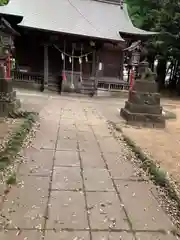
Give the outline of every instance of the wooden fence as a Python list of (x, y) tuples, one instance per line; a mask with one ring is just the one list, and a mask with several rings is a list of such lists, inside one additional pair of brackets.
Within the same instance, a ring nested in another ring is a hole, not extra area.
[[(13, 71), (12, 74), (13, 78), (15, 82), (20, 82), (26, 84), (26, 83), (30, 84), (34, 85), (32, 84), (40, 85), (43, 81), (44, 77), (43, 74), (36, 73), (32, 72), (27, 72)], [(97, 89), (100, 90), (104, 91), (115, 92), (129, 89), (129, 83), (124, 81), (119, 81), (114, 82), (110, 81), (111, 82), (100, 80), (97, 83)], [(75, 90), (78, 89), (78, 91), (82, 90), (82, 92), (84, 92), (84, 88), (87, 88), (87, 82), (89, 82), (88, 86), (88, 88), (90, 84), (92, 90), (92, 79), (90, 78), (84, 78), (84, 81), (83, 79), (81, 84), (80, 79), (80, 73), (78, 72), (74, 72), (73, 85), (74, 83)], [(71, 73), (70, 71), (66, 71), (66, 81), (65, 85), (70, 86), (71, 84)], [(57, 82), (55, 82), (50, 78), (52, 78), (50, 75), (48, 85), (52, 87), (54, 86), (56, 88), (57, 86)]]

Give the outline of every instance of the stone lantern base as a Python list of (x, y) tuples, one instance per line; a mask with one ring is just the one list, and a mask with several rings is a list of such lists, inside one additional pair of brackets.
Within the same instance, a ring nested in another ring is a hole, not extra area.
[(8, 79), (1, 78), (0, 81), (0, 117), (8, 117), (9, 114), (13, 113), (13, 111), (17, 110), (20, 106), (20, 101), (16, 99), (16, 93), (17, 92), (13, 91), (12, 83), (12, 79)]
[(126, 120), (128, 124), (135, 125), (137, 125), (149, 127), (164, 128), (165, 126), (165, 119), (163, 115), (162, 114), (162, 108), (160, 105), (160, 95), (157, 91), (157, 85), (154, 79), (154, 75), (151, 71), (151, 70), (143, 66), (143, 64), (146, 65), (144, 64), (146, 63), (142, 63), (142, 65), (144, 69), (141, 73), (139, 78), (135, 81), (132, 89), (129, 93), (128, 101), (126, 101), (125, 106), (125, 107), (121, 109), (120, 115)]

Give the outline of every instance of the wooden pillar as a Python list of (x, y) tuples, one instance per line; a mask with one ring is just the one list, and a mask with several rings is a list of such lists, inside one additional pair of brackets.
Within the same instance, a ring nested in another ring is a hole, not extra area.
[(121, 55), (120, 64), (120, 80), (123, 80), (123, 76), (124, 64), (124, 58), (125, 56), (124, 51), (121, 51)]
[(92, 64), (92, 74), (91, 74), (94, 81), (94, 89), (96, 92), (97, 84), (96, 71), (97, 71), (96, 66), (97, 66), (96, 61), (96, 49), (93, 49)]
[(93, 52), (92, 61), (92, 77), (95, 77), (96, 75), (96, 51), (94, 48)]
[(49, 65), (48, 50), (48, 46), (46, 43), (44, 46), (44, 88), (46, 86), (47, 87), (48, 86), (49, 72)]

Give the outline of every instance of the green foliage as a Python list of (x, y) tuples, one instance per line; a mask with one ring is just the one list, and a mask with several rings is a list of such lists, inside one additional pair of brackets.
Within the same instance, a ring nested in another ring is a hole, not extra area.
[(2, 6), (8, 4), (9, 0), (0, 0), (0, 6)]
[[(25, 112), (23, 116), (25, 117), (25, 119), (21, 126), (13, 133), (2, 152), (0, 152), (0, 171), (3, 171), (8, 165), (12, 163), (13, 160), (16, 156), (20, 150), (24, 140), (31, 129), (33, 125), (37, 118), (37, 114), (35, 113), (31, 113)], [(20, 112), (20, 116), (18, 117), (22, 117), (22, 112)]]
[(8, 177), (6, 181), (7, 184), (10, 185), (15, 185), (17, 181), (16, 177), (16, 173), (14, 172), (12, 172)]
[(128, 8), (131, 17), (134, 24), (138, 27), (148, 30), (160, 32), (160, 34), (149, 41), (149, 47), (154, 48), (157, 53), (158, 54), (167, 58), (171, 58), (180, 59), (180, 5), (179, 1), (175, 0), (150, 0), (152, 1), (144, 0), (127, 0)]
[(134, 24), (136, 26), (145, 30), (147, 30), (159, 32), (159, 34), (154, 37), (149, 37), (146, 43), (149, 55), (148, 58), (152, 67), (155, 58), (159, 58), (159, 63), (157, 69), (157, 79), (159, 90), (164, 89), (165, 85), (166, 69), (166, 64), (169, 60), (171, 63), (171, 72), (169, 82), (169, 89), (176, 89), (176, 91), (180, 96), (180, 1), (174, 0), (136, 0), (125, 0), (127, 1), (129, 13)]

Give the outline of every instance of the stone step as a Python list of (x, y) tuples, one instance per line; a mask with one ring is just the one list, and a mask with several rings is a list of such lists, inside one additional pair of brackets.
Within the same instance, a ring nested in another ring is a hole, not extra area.
[(81, 93), (83, 93), (85, 95), (92, 95), (95, 91), (95, 84), (94, 79), (88, 78), (87, 79), (83, 79), (82, 84)]
[(162, 107), (159, 105), (153, 105), (141, 104), (143, 105), (133, 103), (126, 101), (125, 104), (125, 108), (131, 112), (132, 113), (142, 113), (157, 114), (162, 114)]
[(94, 84), (82, 84), (81, 87), (84, 88), (94, 88)]
[(82, 86), (94, 86), (95, 85), (94, 82), (82, 82)]
[(88, 89), (82, 89), (81, 92), (82, 94), (87, 95), (92, 95), (96, 94), (96, 91)]
[(120, 114), (127, 122), (128, 124), (139, 125), (139, 124), (145, 126), (151, 127), (164, 128), (165, 126), (165, 119), (163, 115), (157, 114), (151, 114), (145, 113), (147, 114), (141, 113), (132, 113), (126, 109), (124, 108), (122, 108)]

